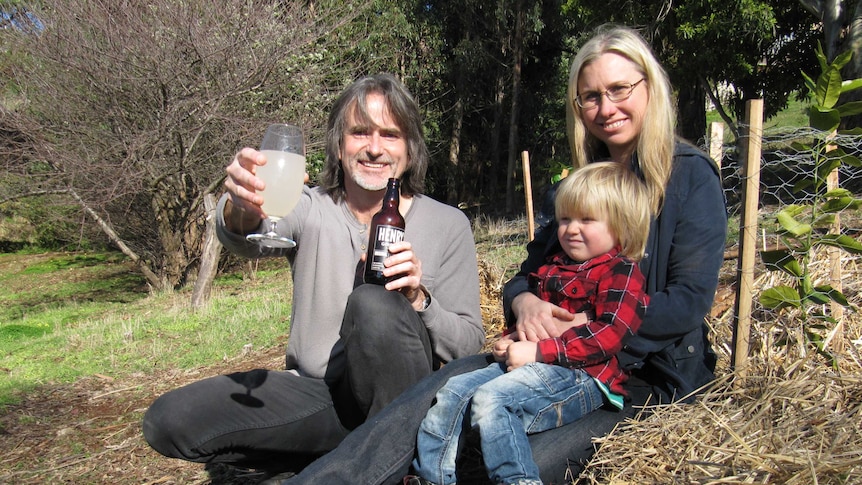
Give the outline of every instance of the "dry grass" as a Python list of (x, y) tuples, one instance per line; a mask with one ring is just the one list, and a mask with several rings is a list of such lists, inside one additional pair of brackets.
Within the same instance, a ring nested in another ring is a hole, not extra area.
[(480, 303), (485, 331), (486, 331), (486, 342), (485, 351), (500, 336), (505, 328), (505, 319), (503, 314), (501, 302), (503, 286), (505, 282), (503, 278), (503, 273), (493, 263), (483, 259), (479, 259), (480, 295)]
[[(595, 440), (600, 449), (581, 477), (582, 483), (621, 484), (719, 484), (735, 483), (758, 484), (860, 484), (862, 480), (862, 318), (856, 312), (846, 312), (842, 327), (815, 329), (794, 312), (770, 313), (760, 310), (755, 313), (751, 331), (752, 350), (743, 372), (731, 373), (729, 364), (733, 317), (732, 307), (718, 308), (733, 289), (721, 289), (710, 321), (714, 330), (713, 338), (720, 356), (720, 378), (694, 405), (679, 404), (648, 408), (636, 419), (622, 423), (611, 435)], [(843, 262), (844, 294), (858, 307), (860, 299), (859, 283), (862, 278), (855, 258)], [(835, 365), (806, 341), (805, 329), (817, 332), (828, 342), (825, 350), (835, 356)], [(755, 288), (765, 289), (784, 282), (779, 274), (765, 273), (756, 280)], [(824, 269), (814, 267), (814, 276), (823, 279)]]

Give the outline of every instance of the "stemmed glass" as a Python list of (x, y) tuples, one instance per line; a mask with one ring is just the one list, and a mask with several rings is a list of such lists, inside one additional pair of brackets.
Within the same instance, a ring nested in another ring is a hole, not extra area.
[(277, 224), (280, 219), (290, 213), (299, 201), (303, 186), (305, 170), (305, 151), (302, 130), (298, 126), (286, 124), (273, 124), (268, 126), (259, 149), (266, 158), (266, 165), (256, 167), (256, 176), (265, 182), (265, 188), (261, 193), (264, 199), (262, 207), (270, 225), (268, 231), (262, 234), (249, 234), (246, 239), (271, 248), (290, 248), (296, 245), (295, 241), (277, 234)]

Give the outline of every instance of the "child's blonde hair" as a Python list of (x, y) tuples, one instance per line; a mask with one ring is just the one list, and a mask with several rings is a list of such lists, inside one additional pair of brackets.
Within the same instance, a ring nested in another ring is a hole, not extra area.
[(563, 180), (557, 190), (555, 198), (555, 211), (557, 220), (568, 217), (588, 216), (606, 222), (611, 232), (621, 247), (621, 254), (635, 261), (639, 261), (643, 256), (649, 232), (651, 209), (650, 198), (645, 184), (628, 168), (617, 162), (594, 162), (579, 168)]

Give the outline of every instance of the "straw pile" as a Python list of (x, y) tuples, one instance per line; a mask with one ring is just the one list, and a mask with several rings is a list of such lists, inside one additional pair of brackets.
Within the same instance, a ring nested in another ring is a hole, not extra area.
[[(716, 349), (720, 356), (719, 380), (705, 392), (695, 404), (649, 407), (637, 418), (620, 424), (612, 434), (596, 440), (599, 450), (580, 478), (580, 483), (623, 484), (718, 484), (735, 483), (758, 484), (862, 484), (862, 318), (857, 311), (846, 310), (842, 326), (818, 326), (797, 312), (772, 313), (757, 308), (752, 322), (749, 361), (742, 373), (731, 373), (729, 364), (733, 317), (732, 303), (710, 317)], [(842, 263), (844, 274), (844, 293), (853, 304), (860, 307), (860, 274), (854, 259)], [(754, 287), (764, 289), (787, 283), (776, 273), (763, 273)], [(809, 342), (812, 334), (825, 343), (821, 353)], [(728, 300), (726, 288), (716, 303)]]
[(490, 351), (493, 344), (501, 335), (506, 326), (504, 314), (502, 308), (502, 291), (505, 281), (505, 273), (498, 265), (491, 261), (480, 258), (478, 262), (480, 290), (480, 305), (484, 328), (486, 332), (486, 344), (482, 351)]

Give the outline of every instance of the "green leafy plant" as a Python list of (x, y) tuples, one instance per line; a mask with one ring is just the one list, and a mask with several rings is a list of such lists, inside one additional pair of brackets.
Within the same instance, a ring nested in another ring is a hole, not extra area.
[[(829, 64), (820, 47), (816, 52), (822, 71), (816, 82), (803, 73), (806, 85), (813, 97), (808, 111), (810, 127), (815, 131), (810, 143), (795, 142), (793, 147), (801, 153), (810, 153), (815, 167), (810, 176), (793, 186), (795, 194), (808, 189), (813, 195), (810, 204), (790, 204), (776, 214), (777, 232), (784, 248), (762, 252), (760, 256), (769, 270), (783, 272), (791, 276), (796, 284), (776, 286), (763, 291), (759, 299), (764, 307), (771, 309), (793, 308), (799, 310), (807, 323), (805, 330), (807, 338), (822, 353), (826, 353), (821, 339), (814, 329), (837, 323), (835, 319), (822, 311), (820, 305), (835, 302), (846, 307), (851, 307), (844, 295), (830, 284), (814, 285), (810, 265), (815, 248), (826, 246), (836, 247), (853, 254), (862, 254), (862, 244), (848, 235), (829, 233), (837, 213), (860, 208), (862, 200), (855, 198), (851, 192), (843, 188), (828, 189), (826, 182), (830, 173), (843, 165), (862, 167), (862, 161), (837, 145), (834, 139), (842, 117), (862, 113), (862, 102), (837, 103), (841, 94), (862, 88), (862, 79), (843, 81), (839, 70), (850, 60), (851, 52), (842, 53)], [(860, 135), (862, 130), (856, 129), (841, 134)]]

